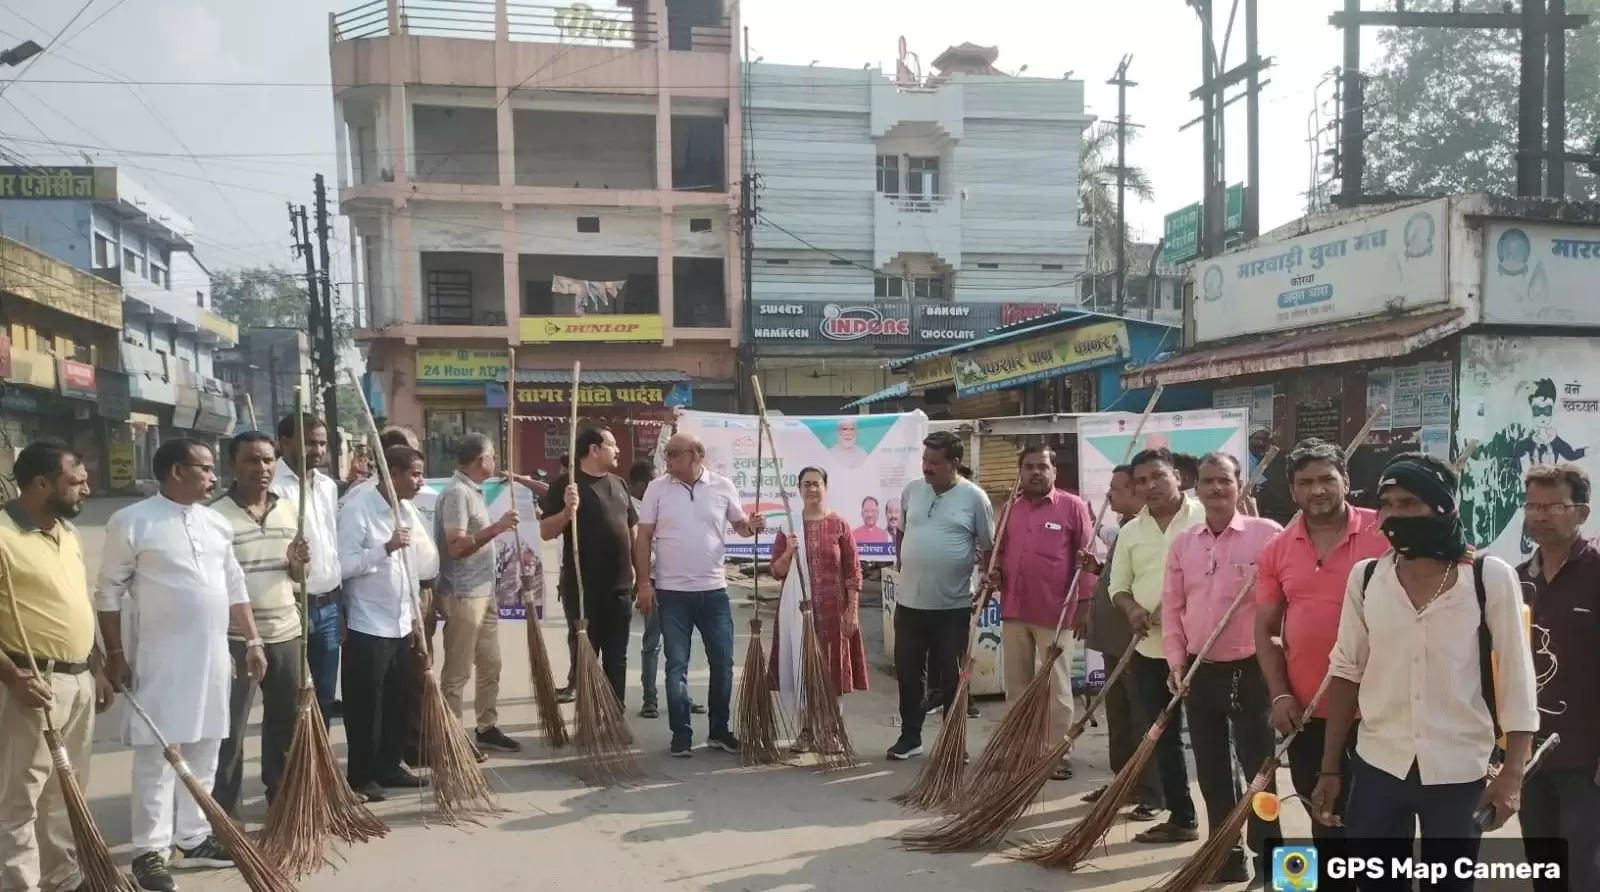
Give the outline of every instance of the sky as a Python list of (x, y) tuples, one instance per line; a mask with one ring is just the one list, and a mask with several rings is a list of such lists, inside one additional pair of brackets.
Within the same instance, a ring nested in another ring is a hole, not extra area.
[[(310, 204), (313, 174), (335, 178), (333, 117), (328, 66), (328, 14), (359, 0), (274, 0), (270, 3), (137, 0), (5, 0), (0, 0), (0, 41), (9, 46), (28, 38), (45, 45), (76, 16), (76, 22), (27, 69), (0, 69), (0, 146), (33, 162), (93, 163), (123, 167), (197, 224), (197, 257), (213, 270), (275, 263), (299, 268), (290, 254), (285, 201)], [(901, 35), (926, 68), (945, 47), (965, 41), (999, 47), (998, 68), (1027, 76), (1071, 77), (1085, 81), (1088, 112), (1105, 121), (1116, 116), (1116, 88), (1106, 85), (1124, 54), (1132, 54), (1129, 119), (1142, 126), (1129, 151), (1129, 163), (1147, 171), (1157, 196), (1152, 203), (1130, 202), (1129, 218), (1135, 237), (1152, 242), (1160, 236), (1162, 215), (1200, 199), (1201, 129), (1178, 130), (1201, 112), (1188, 93), (1199, 83), (1201, 35), (1197, 17), (1183, 0), (992, 0), (979, 4), (949, 0), (741, 0), (753, 54), (768, 62), (860, 68), (869, 62), (892, 72)], [(1333, 106), (1328, 72), (1341, 62), (1341, 35), (1327, 21), (1340, 0), (1261, 0), (1260, 53), (1275, 58), (1261, 101), (1262, 231), (1303, 215), (1310, 168), (1308, 117), (1320, 103), (1322, 124)], [(1245, 103), (1228, 110), (1229, 182), (1243, 182)], [(1243, 3), (1222, 65), (1230, 68), (1243, 60)], [(341, 222), (334, 245), (336, 281), (348, 280), (348, 251)], [(1364, 36), (1364, 68), (1378, 60), (1377, 31)], [(1230, 1), (1217, 0), (1217, 42), (1221, 44)], [(153, 81), (233, 81), (243, 86), (160, 85)], [(590, 0), (600, 10), (611, 0)]]

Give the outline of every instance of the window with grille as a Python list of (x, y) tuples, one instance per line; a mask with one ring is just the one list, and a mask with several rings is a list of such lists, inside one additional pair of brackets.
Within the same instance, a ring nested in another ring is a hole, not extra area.
[(438, 325), (473, 325), (472, 277), (470, 272), (464, 271), (435, 270), (427, 273), (426, 305), (428, 323)]

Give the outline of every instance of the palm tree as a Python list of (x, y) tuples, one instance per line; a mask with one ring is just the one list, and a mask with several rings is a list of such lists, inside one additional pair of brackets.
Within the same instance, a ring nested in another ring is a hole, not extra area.
[[(1126, 228), (1119, 235), (1116, 223), (1117, 127), (1111, 123), (1100, 123), (1084, 132), (1079, 164), (1079, 224), (1090, 228), (1091, 245), (1088, 265), (1091, 271), (1100, 268), (1102, 260), (1110, 263), (1115, 256), (1116, 239), (1121, 238), (1131, 247)], [(1130, 165), (1126, 172), (1125, 182), (1130, 198), (1142, 201), (1153, 201), (1154, 194), (1147, 175), (1142, 168)], [(1129, 129), (1127, 139), (1131, 144), (1137, 131)]]

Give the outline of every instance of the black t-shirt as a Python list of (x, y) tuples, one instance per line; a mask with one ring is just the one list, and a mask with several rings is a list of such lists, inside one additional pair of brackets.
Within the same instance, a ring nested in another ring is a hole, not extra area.
[[(631, 553), (632, 531), (638, 519), (625, 483), (615, 474), (593, 477), (580, 471), (576, 474), (581, 496), (577, 522), (585, 593), (590, 598), (632, 590), (634, 579)], [(541, 506), (546, 517), (563, 511), (568, 477), (564, 473), (550, 486)], [(563, 535), (563, 564), (561, 588), (564, 595), (576, 587), (571, 548), (571, 530), (570, 525)]]

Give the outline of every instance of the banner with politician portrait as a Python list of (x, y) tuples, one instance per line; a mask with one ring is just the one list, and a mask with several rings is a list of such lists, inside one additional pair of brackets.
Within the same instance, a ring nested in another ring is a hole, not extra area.
[[(789, 529), (779, 481), (797, 514), (802, 509), (797, 476), (806, 467), (819, 467), (828, 474), (827, 507), (850, 524), (863, 563), (886, 563), (894, 561), (896, 533), (901, 529), (900, 494), (907, 482), (921, 477), (922, 440), (928, 435), (928, 418), (922, 413), (825, 416), (770, 416), (782, 466), (765, 444), (760, 451), (760, 492), (757, 500), (757, 453), (758, 417), (686, 410), (677, 419), (677, 433), (694, 435), (706, 445), (706, 467), (733, 480), (747, 512), (764, 514), (769, 530)], [(728, 557), (750, 558), (753, 543), (728, 531)], [(770, 556), (771, 534), (760, 536), (760, 556)]]

